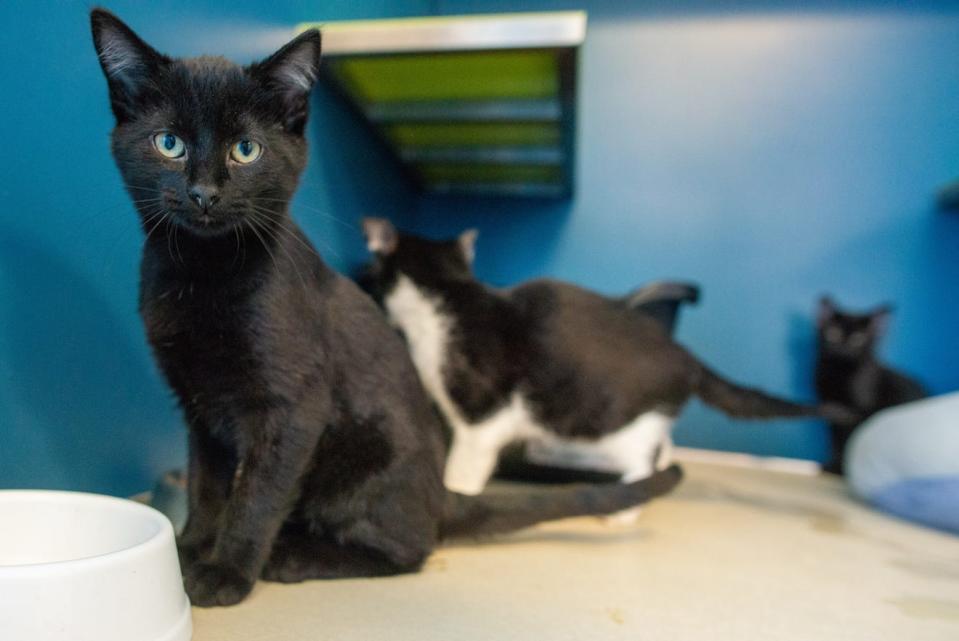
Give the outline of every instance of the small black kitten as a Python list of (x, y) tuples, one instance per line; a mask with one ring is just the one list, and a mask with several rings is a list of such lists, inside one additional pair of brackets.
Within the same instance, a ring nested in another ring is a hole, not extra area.
[(833, 402), (849, 408), (859, 417), (859, 421), (851, 424), (830, 424), (832, 453), (830, 460), (824, 468), (828, 472), (844, 474), (844, 451), (847, 443), (858, 424), (873, 414), (885, 408), (924, 398), (927, 394), (922, 385), (910, 377), (884, 366), (876, 357), (876, 344), (883, 334), (892, 311), (891, 305), (884, 305), (868, 313), (856, 314), (842, 311), (826, 296), (820, 300), (818, 314), (818, 351), (815, 372), (815, 383), (817, 394), (822, 402)]
[(320, 33), (308, 30), (265, 60), (243, 68), (220, 58), (172, 59), (155, 51), (112, 14), (98, 9), (90, 13), (94, 42), (106, 78), (116, 123), (111, 142), (115, 159), (140, 216), (144, 234), (139, 308), (154, 355), (180, 403), (189, 427), (189, 517), (179, 544), (186, 590), (195, 606), (228, 605), (244, 599), (259, 576), (276, 581), (385, 575), (416, 571), (442, 537), (512, 531), (547, 519), (614, 512), (670, 491), (682, 476), (677, 467), (630, 486), (577, 486), (549, 492), (470, 498), (446, 492), (441, 482), (445, 453), (441, 429), (403, 344), (370, 299), (324, 264), (287, 210), (307, 158), (304, 135), (311, 88), (319, 73)]

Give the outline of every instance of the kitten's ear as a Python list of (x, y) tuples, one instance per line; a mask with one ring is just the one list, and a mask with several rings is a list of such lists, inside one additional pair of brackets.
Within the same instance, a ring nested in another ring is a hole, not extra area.
[(894, 308), (893, 304), (884, 304), (870, 313), (869, 331), (875, 337), (882, 336), (887, 330)]
[(822, 296), (819, 300), (817, 312), (817, 325), (821, 328), (833, 317), (836, 311), (835, 305), (829, 296)]
[(458, 238), (458, 244), (463, 255), (466, 260), (467, 264), (472, 265), (475, 258), (475, 244), (479, 233), (477, 229), (472, 228), (462, 232)]
[(365, 236), (367, 240), (367, 247), (370, 252), (380, 255), (387, 255), (391, 254), (396, 250), (399, 239), (398, 232), (392, 223), (388, 220), (381, 218), (367, 217), (362, 219), (362, 225)]
[(271, 90), (277, 93), (281, 111), (278, 115), (285, 128), (292, 133), (301, 134), (305, 128), (308, 112), (310, 91), (318, 77), (321, 53), (321, 35), (317, 29), (309, 29), (296, 37), (268, 58), (249, 67), (250, 73)]
[(152, 82), (153, 75), (159, 67), (169, 62), (169, 59), (156, 51), (135, 34), (128, 26), (108, 11), (98, 8), (91, 11), (90, 17), (93, 39), (100, 64), (108, 82), (111, 105), (118, 122), (123, 122), (133, 118), (136, 112), (137, 99)]

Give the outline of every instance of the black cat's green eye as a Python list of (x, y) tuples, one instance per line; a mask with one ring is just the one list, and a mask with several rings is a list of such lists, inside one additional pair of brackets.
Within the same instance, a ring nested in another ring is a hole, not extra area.
[(253, 162), (258, 159), (262, 151), (261, 145), (254, 141), (246, 139), (239, 141), (233, 145), (230, 152), (230, 156), (233, 161), (242, 164), (248, 164)]
[(169, 132), (161, 132), (154, 135), (152, 139), (155, 149), (163, 156), (170, 159), (177, 159), (183, 157), (186, 152), (185, 144), (180, 138)]

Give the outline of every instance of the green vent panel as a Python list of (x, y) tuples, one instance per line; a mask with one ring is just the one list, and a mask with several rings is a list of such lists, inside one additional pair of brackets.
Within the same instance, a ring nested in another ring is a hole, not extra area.
[(585, 35), (586, 17), (582, 12), (556, 12), (303, 24), (297, 30), (320, 27), (324, 38), (324, 79), (349, 101), (391, 151), (412, 181), (427, 192), (546, 197), (568, 197), (572, 192), (575, 140), (576, 55)]

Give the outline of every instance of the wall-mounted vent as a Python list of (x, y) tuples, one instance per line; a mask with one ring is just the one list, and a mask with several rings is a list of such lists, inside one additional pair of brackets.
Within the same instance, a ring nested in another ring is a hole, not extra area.
[(585, 37), (586, 14), (580, 11), (301, 24), (297, 30), (318, 26), (323, 32), (323, 76), (350, 102), (389, 147), (411, 180), (430, 193), (566, 197), (572, 192), (575, 143), (577, 52)]

